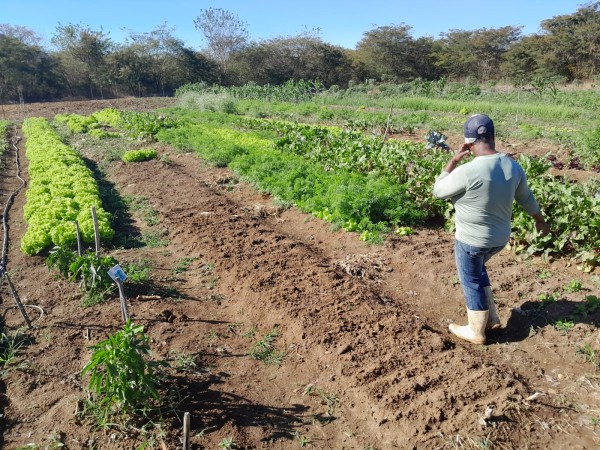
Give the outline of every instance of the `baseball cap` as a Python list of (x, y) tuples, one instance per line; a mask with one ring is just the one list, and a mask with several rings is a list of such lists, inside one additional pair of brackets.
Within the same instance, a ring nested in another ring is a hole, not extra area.
[(478, 138), (494, 136), (494, 125), (492, 119), (488, 116), (484, 114), (477, 114), (470, 117), (464, 124), (464, 131), (465, 143), (469, 144), (475, 142)]

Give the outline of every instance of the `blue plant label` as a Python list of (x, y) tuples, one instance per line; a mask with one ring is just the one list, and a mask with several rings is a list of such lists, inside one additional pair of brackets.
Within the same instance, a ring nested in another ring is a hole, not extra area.
[(109, 276), (115, 281), (121, 281), (121, 282), (125, 281), (127, 277), (125, 273), (118, 263), (110, 269), (108, 271)]

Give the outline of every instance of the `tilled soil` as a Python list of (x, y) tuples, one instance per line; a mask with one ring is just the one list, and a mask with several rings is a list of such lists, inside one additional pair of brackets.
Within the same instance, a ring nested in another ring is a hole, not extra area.
[[(600, 292), (598, 279), (578, 271), (566, 261), (521, 260), (507, 249), (491, 261), (489, 269), (504, 328), (488, 333), (488, 346), (475, 346), (457, 340), (446, 330), (449, 320), (465, 321), (463, 301), (454, 266), (452, 234), (436, 229), (419, 228), (414, 236), (390, 236), (382, 246), (360, 243), (357, 234), (331, 230), (331, 225), (290, 208), (284, 210), (224, 169), (209, 168), (196, 157), (158, 145), (158, 151), (169, 158), (137, 164), (113, 163), (106, 178), (120, 196), (145, 197), (158, 213), (160, 223), (150, 226), (134, 214), (132, 227), (119, 233), (154, 233), (164, 240), (160, 247), (106, 248), (120, 263), (147, 260), (152, 268), (152, 281), (143, 285), (124, 283), (133, 321), (145, 325), (155, 359), (169, 361), (161, 391), (165, 406), (160, 417), (152, 416), (154, 428), (97, 430), (81, 413), (87, 382), (79, 373), (91, 354), (88, 347), (122, 327), (118, 298), (97, 306), (82, 308), (80, 289), (47, 269), (41, 257), (25, 257), (17, 248), (26, 227), (21, 213), (26, 196), (19, 194), (10, 213), (9, 272), (25, 304), (40, 306), (45, 315), (27, 306), (36, 327), (0, 381), (3, 420), (2, 448), (13, 449), (32, 443), (44, 448), (59, 440), (68, 448), (136, 449), (144, 440), (156, 448), (180, 448), (183, 412), (191, 415), (191, 448), (225, 448), (229, 439), (239, 448), (468, 448), (593, 448), (598, 444), (599, 396), (596, 363), (578, 349), (600, 350), (597, 329), (598, 313), (575, 316), (575, 326), (566, 332), (557, 330), (556, 321), (573, 314), (586, 296)], [(28, 114), (51, 117), (58, 112), (88, 113), (110, 106), (139, 110), (160, 107), (160, 98), (146, 104), (131, 98), (122, 105), (115, 101), (29, 105)], [(266, 364), (249, 356), (252, 345), (274, 330), (280, 364)], [(565, 287), (573, 279), (582, 280), (585, 291), (563, 294), (564, 299), (542, 308), (537, 296)], [(11, 330), (23, 324), (4, 282), (1, 292), (6, 326)], [(12, 167), (3, 165), (3, 194), (9, 187)], [(19, 144), (25, 179), (24, 143)]]

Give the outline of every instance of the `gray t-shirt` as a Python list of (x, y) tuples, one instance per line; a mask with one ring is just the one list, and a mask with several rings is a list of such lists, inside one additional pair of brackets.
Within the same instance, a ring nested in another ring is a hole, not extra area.
[(540, 208), (529, 188), (522, 167), (504, 152), (490, 155), (479, 156), (467, 163), (459, 166), (450, 173), (444, 171), (437, 177), (434, 188), (434, 197), (451, 200), (455, 208), (456, 239), (469, 245), (485, 248), (503, 246), (508, 242), (511, 231), (512, 204), (514, 198), (529, 215), (540, 213)]

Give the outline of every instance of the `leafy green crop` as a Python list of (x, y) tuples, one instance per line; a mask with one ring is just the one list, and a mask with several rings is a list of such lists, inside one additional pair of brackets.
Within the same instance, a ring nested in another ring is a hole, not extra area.
[(51, 268), (56, 268), (63, 276), (71, 281), (79, 281), (82, 289), (86, 292), (86, 303), (96, 303), (103, 300), (107, 295), (113, 291), (114, 285), (113, 281), (108, 274), (108, 270), (119, 262), (111, 256), (102, 256), (90, 251), (84, 252), (80, 257), (76, 252), (63, 247), (56, 247), (52, 249), (46, 259), (46, 264)]
[[(7, 137), (9, 127), (11, 122), (0, 120), (0, 157), (3, 157), (2, 156), (8, 147), (9, 143), (8, 142), (8, 135)], [(3, 163), (2, 159), (1, 161), (0, 159), (0, 167), (2, 167)]]
[[(360, 132), (329, 127), (317, 126), (280, 121), (271, 121), (248, 118), (240, 118), (237, 123), (244, 128), (267, 130), (273, 130), (280, 136), (274, 146), (282, 151), (290, 152), (319, 163), (328, 171), (334, 171), (339, 173), (354, 172), (385, 178), (401, 187), (401, 191), (415, 203), (420, 205), (419, 209), (424, 211), (420, 219), (442, 216), (446, 208), (445, 202), (435, 199), (431, 194), (431, 187), (447, 161), (448, 155), (445, 151), (427, 149), (424, 145), (400, 140), (383, 141), (383, 139), (364, 135)], [(406, 221), (406, 224), (414, 224), (418, 221)]]
[(88, 117), (76, 114), (66, 113), (68, 114), (60, 114), (55, 116), (55, 120), (58, 122), (65, 123), (70, 131), (73, 133), (86, 133), (90, 130), (99, 126), (98, 121), (92, 117)]
[(553, 234), (541, 237), (533, 228), (530, 218), (517, 204), (513, 212), (513, 230), (512, 237), (518, 249), (530, 254), (540, 253), (547, 254), (563, 254), (570, 255), (581, 264), (580, 268), (587, 272), (600, 263), (600, 183), (594, 180), (582, 183), (571, 183), (566, 180), (553, 177), (545, 173), (548, 164), (539, 159), (522, 156), (518, 159), (527, 174), (529, 185), (547, 219)]
[(316, 81), (299, 80), (299, 81), (289, 80), (281, 85), (270, 85), (272, 84), (258, 85), (252, 81), (242, 86), (237, 86), (225, 87), (217, 85), (211, 86), (204, 82), (187, 84), (181, 87), (176, 90), (176, 96), (180, 97), (189, 92), (218, 94), (223, 93), (227, 93), (238, 99), (257, 99), (273, 101), (283, 101), (296, 102), (307, 101), (324, 89), (322, 82)]
[(140, 149), (138, 150), (132, 150), (125, 152), (122, 158), (124, 162), (141, 162), (146, 161), (157, 158), (157, 154), (156, 150), (152, 149)]
[(116, 126), (120, 129), (124, 130), (127, 135), (133, 139), (153, 139), (156, 134), (162, 129), (175, 127), (179, 125), (178, 121), (165, 116), (159, 115), (153, 113), (139, 112), (123, 111), (119, 121)]
[(110, 417), (114, 415), (124, 416), (141, 412), (146, 412), (152, 407), (152, 402), (159, 399), (157, 370), (162, 364), (158, 362), (148, 360), (150, 353), (147, 335), (143, 332), (143, 325), (135, 325), (128, 321), (122, 330), (91, 347), (93, 351), (92, 357), (82, 370), (82, 376), (90, 373), (89, 388), (93, 395), (92, 400), (95, 404), (99, 413), (98, 418), (102, 424), (107, 424)]
[(24, 210), (24, 217), (29, 225), (21, 243), (21, 248), (26, 254), (33, 255), (52, 245), (67, 246), (75, 245), (76, 240), (75, 219), (79, 222), (83, 242), (94, 243), (94, 229), (90, 207), (95, 205), (101, 238), (109, 240), (115, 234), (109, 223), (109, 214), (102, 208), (97, 185), (90, 170), (86, 167), (80, 155), (61, 141), (58, 135), (45, 118), (29, 118), (24, 121), (23, 130), (27, 140), (26, 145), (29, 164), (30, 185), (26, 195), (27, 200)]
[(93, 113), (90, 117), (100, 123), (108, 125), (114, 128), (119, 128), (119, 124), (121, 119), (121, 112), (114, 108), (107, 108)]
[[(323, 219), (336, 223), (349, 231), (369, 232), (380, 231), (392, 225), (397, 227), (415, 225), (431, 219), (446, 218), (448, 227), (452, 227), (453, 209), (451, 203), (433, 198), (431, 190), (449, 157), (445, 151), (402, 140), (384, 140), (380, 137), (366, 136), (360, 131), (274, 120), (216, 115), (212, 120), (205, 115), (182, 112), (188, 120), (202, 122), (158, 133), (158, 138), (185, 149), (194, 149), (204, 158), (218, 165), (228, 165), (258, 187)], [(534, 232), (531, 218), (515, 203), (513, 214), (513, 232), (511, 237), (515, 250), (531, 254), (556, 254), (572, 256), (587, 272), (600, 263), (600, 183), (593, 181), (585, 183), (572, 183), (567, 180), (550, 177), (547, 173), (550, 164), (546, 159), (521, 156), (519, 160), (527, 175), (530, 186), (549, 222), (554, 234), (543, 237)], [(257, 132), (275, 134), (275, 139), (256, 139)], [(234, 124), (247, 133), (230, 129)]]
[(6, 121), (0, 120), (0, 156), (3, 154), (6, 149), (8, 145), (7, 139), (6, 138), (9, 126), (10, 126), (10, 122)]

